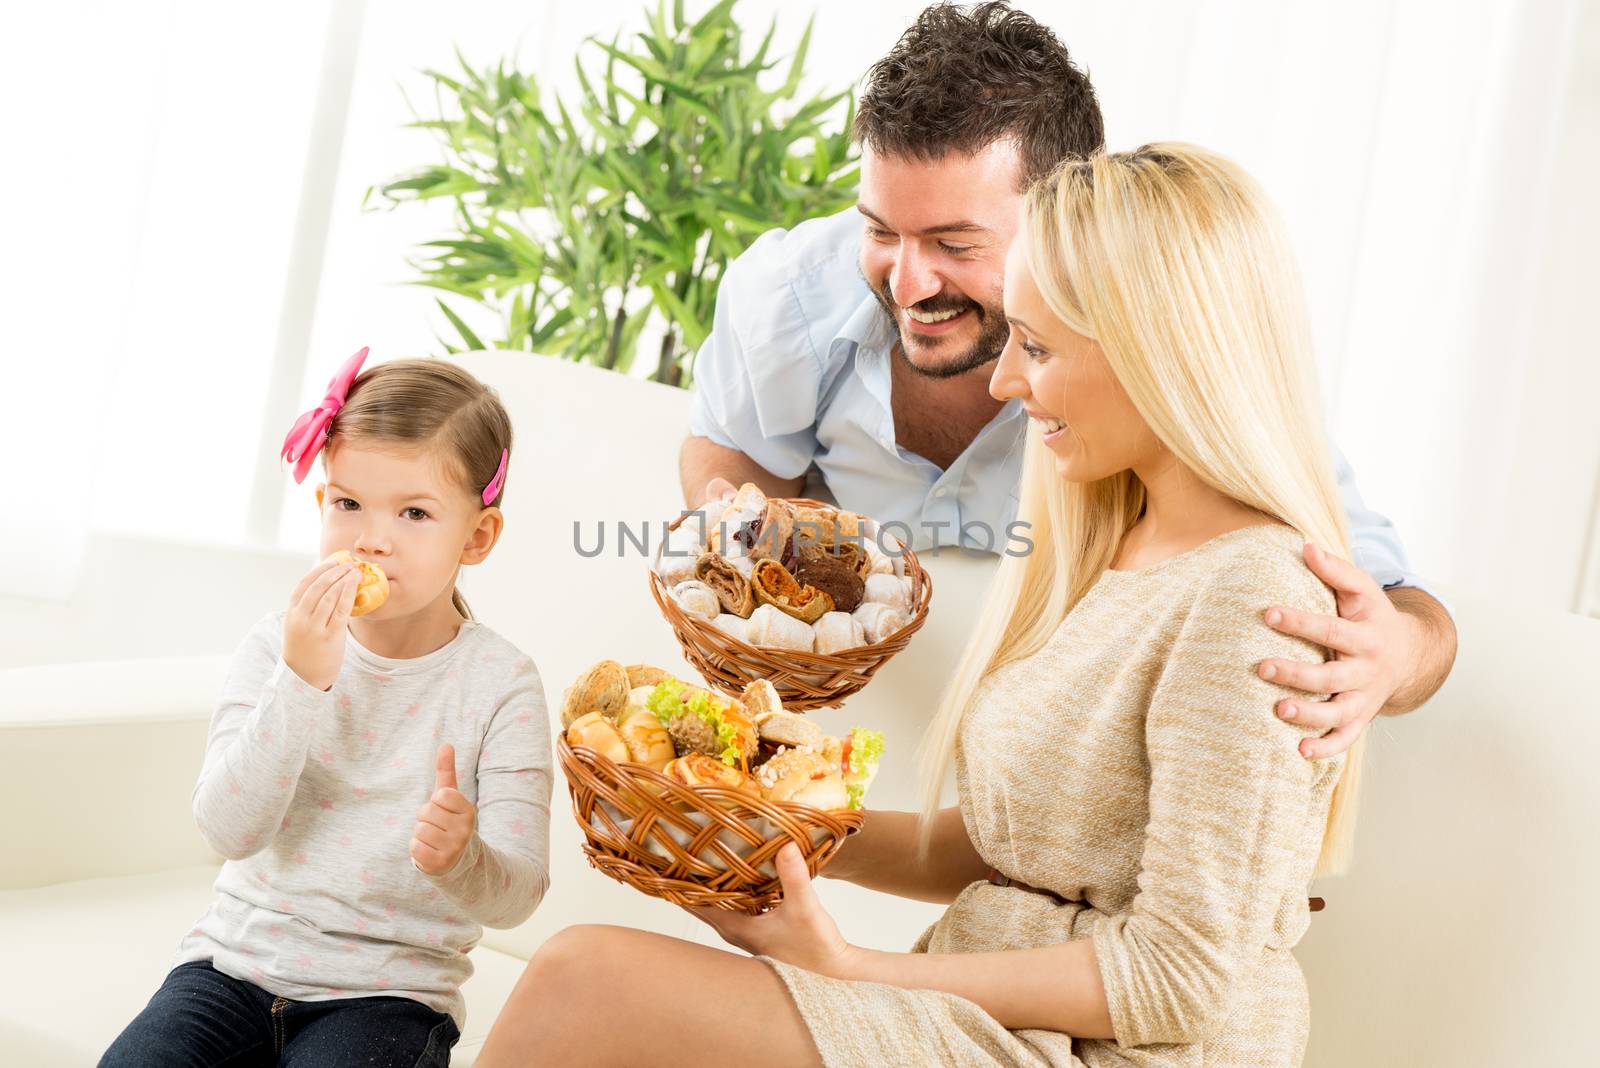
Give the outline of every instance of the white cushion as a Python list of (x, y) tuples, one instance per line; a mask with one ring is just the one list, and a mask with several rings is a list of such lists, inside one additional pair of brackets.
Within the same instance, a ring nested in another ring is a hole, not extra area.
[[(217, 868), (198, 866), (139, 876), (88, 880), (40, 888), (0, 892), (0, 946), (4, 946), (4, 967), (0, 969), (0, 1064), (8, 1066), (91, 1066), (158, 989), (170, 967), (180, 937), (208, 907)], [(471, 955), (476, 972), (463, 988), (467, 1003), (467, 1027), (452, 1056), (452, 1065), (471, 1065), (495, 1018), (526, 966), (523, 960), (480, 945)]]

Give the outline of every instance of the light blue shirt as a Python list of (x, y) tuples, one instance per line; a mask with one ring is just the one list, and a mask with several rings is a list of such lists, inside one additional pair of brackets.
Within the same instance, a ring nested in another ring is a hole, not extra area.
[[(949, 544), (992, 553), (1026, 548), (1009, 537), (1016, 514), (1027, 417), (1018, 399), (1008, 402), (946, 470), (896, 444), (889, 369), (897, 334), (858, 270), (863, 221), (853, 207), (838, 214), (767, 232), (727, 267), (720, 284), (712, 331), (696, 357), (689, 432), (740, 452), (779, 478), (820, 477), (830, 497), (843, 508), (872, 516), (919, 552)], [(1384, 587), (1423, 585), (1411, 572), (1403, 545), (1391, 521), (1364, 506), (1349, 464), (1335, 448), (1336, 477), (1349, 520), (1354, 559)]]

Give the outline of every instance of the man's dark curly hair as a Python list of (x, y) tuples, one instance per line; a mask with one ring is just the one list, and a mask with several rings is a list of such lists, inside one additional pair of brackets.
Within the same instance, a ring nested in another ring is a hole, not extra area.
[(1103, 147), (1104, 135), (1099, 105), (1087, 74), (1076, 65), (1054, 33), (1025, 13), (997, 0), (966, 7), (941, 2), (925, 9), (888, 54), (869, 69), (853, 130), (860, 143), (881, 154), (936, 161), (951, 152), (972, 154), (1005, 137), (1014, 138), (1022, 158), (1022, 186), (1054, 170), (1065, 158), (1089, 156)]

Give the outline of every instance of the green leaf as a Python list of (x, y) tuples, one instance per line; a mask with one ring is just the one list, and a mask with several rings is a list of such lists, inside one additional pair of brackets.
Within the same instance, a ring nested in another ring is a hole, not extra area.
[(453, 310), (441, 300), (436, 300), (438, 306), (457, 331), (469, 350), (482, 350), (487, 348), (477, 336)]

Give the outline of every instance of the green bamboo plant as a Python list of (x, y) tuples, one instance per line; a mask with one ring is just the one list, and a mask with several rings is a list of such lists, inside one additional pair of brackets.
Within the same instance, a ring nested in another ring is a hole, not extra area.
[(575, 109), (557, 95), (548, 106), (534, 76), (505, 68), (475, 70), (458, 52), (459, 76), (429, 70), (437, 111), (411, 124), (438, 134), (446, 158), (368, 191), (390, 205), (443, 198), (454, 201), (454, 235), (422, 245), (412, 262), (418, 281), (497, 312), (504, 336), (480, 337), (443, 298), (437, 303), (461, 344), (440, 338), (448, 352), (491, 347), (551, 354), (624, 372), (632, 365), (644, 326), (655, 317), (661, 331), (655, 380), (688, 386), (694, 353), (709, 332), (717, 287), (726, 264), (764, 231), (842, 209), (854, 201), (858, 172), (849, 135), (855, 104), (849, 90), (797, 100), (812, 29), (809, 21), (780, 85), (764, 89), (776, 21), (748, 58), (732, 0), (722, 0), (694, 22), (685, 20), (683, 0), (659, 2), (633, 48), (590, 37), (575, 62), (580, 90)]

